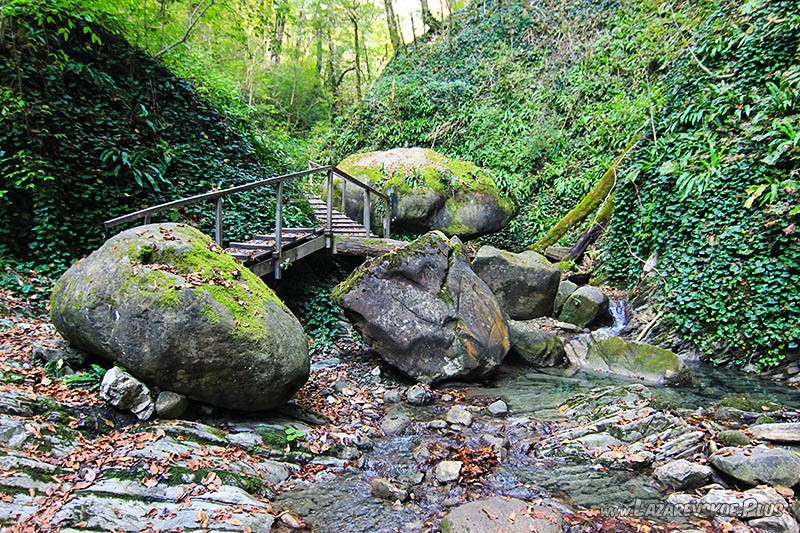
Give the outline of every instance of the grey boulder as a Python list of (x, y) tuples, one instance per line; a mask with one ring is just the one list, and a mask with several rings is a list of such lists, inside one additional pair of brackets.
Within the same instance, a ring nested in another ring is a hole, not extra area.
[(749, 428), (750, 432), (758, 439), (782, 443), (800, 443), (800, 422), (788, 422), (786, 423), (771, 423), (754, 425)]
[(130, 411), (141, 420), (148, 420), (154, 414), (155, 410), (152, 394), (146, 385), (126, 372), (115, 366), (108, 370), (103, 377), (99, 392), (101, 398), (120, 410)]
[(511, 319), (524, 320), (538, 317), (549, 316), (553, 310), (553, 305), (559, 285), (561, 274), (544, 256), (532, 251), (528, 251), (517, 254), (489, 246), (482, 246), (478, 251), (472, 263), (473, 270), (491, 289), (502, 308)]
[(628, 341), (600, 330), (589, 334), (578, 335), (565, 345), (565, 350), (570, 363), (582, 369), (623, 376), (654, 385), (663, 385), (683, 382), (689, 378), (689, 371), (683, 362), (674, 352), (647, 344)]
[(707, 466), (694, 463), (684, 459), (679, 459), (660, 466), (654, 470), (654, 476), (664, 485), (674, 490), (686, 490), (698, 487), (706, 484), (711, 477), (713, 472), (711, 468)]
[(128, 230), (116, 235), (88, 257), (72, 266), (55, 284), (51, 298), (51, 320), (60, 333), (78, 348), (117, 363), (145, 383), (185, 395), (189, 398), (226, 408), (255, 411), (273, 408), (287, 401), (306, 381), (309, 370), (307, 342), (301, 324), (264, 283), (199, 231), (183, 224), (154, 224)]
[(562, 308), (559, 314), (559, 320), (565, 322), (571, 323), (583, 328), (588, 326), (602, 316), (607, 313), (609, 305), (608, 297), (599, 288), (587, 285), (577, 288), (564, 302)]
[(543, 329), (536, 321), (522, 321), (508, 320), (511, 351), (527, 363), (535, 367), (545, 367), (564, 366), (567, 361), (563, 341), (558, 335), (556, 331)]
[(757, 446), (749, 450), (738, 448), (725, 448), (710, 456), (710, 463), (719, 471), (748, 485), (753, 486), (763, 484), (774, 486), (781, 485), (791, 487), (800, 482), (800, 456), (786, 449), (778, 448), (769, 448), (762, 446)]
[(334, 289), (331, 297), (334, 303), (340, 306), (357, 322), (365, 341), (388, 363), (418, 381), (429, 384), (455, 378), (464, 379), (480, 378), (489, 374), (501, 363), (509, 349), (508, 328), (504, 315), (489, 287), (471, 270), (461, 245), (450, 241), (440, 232), (431, 232), (402, 248), (376, 258), (362, 265), (346, 280)]

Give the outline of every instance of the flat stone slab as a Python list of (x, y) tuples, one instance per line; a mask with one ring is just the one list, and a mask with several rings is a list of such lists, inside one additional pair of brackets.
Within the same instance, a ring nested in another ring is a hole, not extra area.
[(754, 425), (749, 428), (750, 432), (758, 439), (782, 443), (800, 443), (800, 422), (793, 422), (791, 423), (774, 423)]
[(506, 533), (561, 533), (564, 528), (564, 521), (562, 516), (551, 507), (542, 505), (533, 505), (519, 499), (499, 497), (495, 497), (487, 499), (474, 501), (457, 507), (441, 520), (442, 529), (450, 533), (477, 533), (502, 531)]

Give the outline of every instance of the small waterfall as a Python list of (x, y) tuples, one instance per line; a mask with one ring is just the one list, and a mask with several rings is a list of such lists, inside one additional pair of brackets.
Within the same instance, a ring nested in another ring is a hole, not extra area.
[(613, 320), (613, 325), (605, 329), (611, 335), (617, 335), (623, 331), (628, 324), (629, 320), (629, 311), (627, 298), (616, 299), (612, 298), (609, 302), (609, 312)]

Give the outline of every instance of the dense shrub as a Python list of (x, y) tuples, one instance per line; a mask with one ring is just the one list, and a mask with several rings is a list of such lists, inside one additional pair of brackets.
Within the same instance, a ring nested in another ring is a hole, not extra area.
[(692, 52), (682, 55), (669, 74), (667, 99), (649, 139), (643, 142), (620, 181), (607, 250), (609, 273), (623, 282), (637, 279), (642, 260), (658, 252), (663, 296), (678, 330), (715, 359), (725, 355), (739, 363), (750, 361), (761, 367), (774, 365), (791, 352), (797, 353), (800, 336), (800, 244), (796, 230), (800, 204), (800, 5), (792, 0), (752, 0), (721, 6), (698, 32)]
[[(200, 96), (188, 82), (171, 74), (167, 69), (127, 43), (111, 28), (67, 2), (14, 2), (0, 9), (0, 202), (0, 255), (5, 261), (31, 266), (49, 275), (58, 275), (73, 261), (94, 248), (105, 238), (102, 221), (138, 208), (208, 190), (261, 179), (287, 170), (283, 155), (269, 144), (243, 134), (241, 127)], [(242, 238), (249, 232), (271, 228), (274, 218), (273, 192), (257, 191), (238, 196), (225, 202), (227, 238)], [(194, 224), (206, 231), (212, 230), (214, 206), (209, 203), (192, 206), (166, 216)], [(297, 202), (286, 211), (290, 222), (307, 225), (307, 205)]]

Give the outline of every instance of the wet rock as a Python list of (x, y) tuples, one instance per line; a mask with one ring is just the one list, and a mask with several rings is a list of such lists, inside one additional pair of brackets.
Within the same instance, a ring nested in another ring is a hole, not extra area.
[(459, 477), (464, 464), (460, 461), (441, 461), (436, 465), (435, 472), (435, 476), (436, 480), (442, 483), (447, 483), (457, 481)]
[(394, 414), (390, 414), (385, 417), (381, 423), (381, 431), (386, 435), (397, 435), (401, 434), (410, 426), (411, 422), (410, 418), (406, 414), (396, 413)]
[(497, 301), (488, 286), (472, 272), (462, 246), (451, 242), (440, 232), (431, 232), (402, 248), (364, 263), (346, 280), (334, 289), (331, 298), (357, 321), (365, 340), (385, 361), (414, 379), (429, 384), (449, 379), (476, 379), (487, 376), (501, 363), (509, 348), (507, 323)]
[(496, 452), (503, 449), (509, 449), (510, 443), (508, 439), (490, 434), (483, 434), (480, 441), (492, 447)]
[(627, 341), (619, 337), (612, 336), (603, 331), (597, 331), (590, 334), (579, 335), (564, 346), (570, 363), (580, 368), (623, 376), (650, 384), (660, 385), (684, 382), (689, 376), (689, 371), (679, 357), (673, 352), (642, 343)]
[(410, 405), (423, 406), (430, 402), (431, 396), (427, 389), (418, 384), (409, 388), (406, 393), (406, 400)]
[(755, 425), (749, 428), (751, 433), (758, 439), (781, 443), (800, 443), (800, 422), (792, 422), (790, 423), (771, 423)]
[(713, 466), (720, 471), (746, 484), (751, 485), (765, 484), (773, 486), (781, 485), (791, 487), (800, 482), (800, 457), (790, 451), (785, 449), (758, 446), (748, 450), (740, 448), (724, 448), (711, 456), (710, 461)]
[(660, 466), (654, 470), (654, 475), (659, 482), (673, 490), (682, 491), (691, 489), (705, 485), (711, 477), (713, 472), (711, 468), (705, 465), (690, 462), (684, 459), (679, 459)]
[(511, 319), (526, 320), (537, 317), (549, 316), (553, 310), (553, 304), (561, 277), (560, 271), (543, 256), (533, 251), (528, 251), (517, 254), (489, 246), (481, 246), (472, 262), (472, 269), (490, 287), (502, 309)]
[(650, 466), (655, 459), (655, 454), (646, 450), (636, 451), (609, 450), (602, 453), (598, 456), (598, 461), (606, 467), (621, 470), (639, 470)]
[(427, 427), (431, 429), (439, 430), (444, 429), (449, 427), (447, 422), (444, 420), (439, 419), (435, 419), (429, 422), (428, 421)]
[(306, 381), (309, 371), (308, 346), (302, 325), (262, 281), (198, 230), (182, 224), (152, 224), (121, 232), (84, 260), (73, 265), (55, 284), (51, 298), (51, 320), (61, 334), (79, 349), (113, 361), (144, 382), (185, 395), (191, 399), (230, 409), (257, 411), (271, 409), (286, 402)]
[(98, 396), (118, 409), (132, 412), (140, 420), (147, 420), (152, 417), (155, 411), (155, 405), (150, 391), (146, 385), (118, 367), (114, 366), (105, 373)]
[(155, 406), (155, 411), (158, 416), (162, 418), (179, 418), (184, 415), (188, 407), (188, 399), (183, 395), (169, 391), (161, 391), (156, 399)]
[(560, 321), (571, 323), (581, 327), (585, 327), (592, 323), (603, 315), (608, 312), (609, 301), (607, 296), (599, 288), (586, 285), (578, 288), (565, 301), (558, 317)]
[(450, 533), (469, 533), (502, 531), (508, 533), (529, 533), (533, 531), (540, 533), (561, 533), (565, 527), (563, 516), (552, 507), (539, 504), (530, 504), (521, 500), (497, 496), (492, 498), (474, 501), (457, 507), (449, 512), (441, 521), (442, 529)]
[(398, 481), (386, 478), (374, 478), (370, 484), (372, 495), (376, 497), (394, 502), (398, 500), (401, 502), (407, 501), (409, 497), (408, 488), (405, 484)]
[(796, 520), (786, 513), (775, 516), (768, 516), (748, 521), (748, 525), (760, 532), (767, 533), (798, 533), (800, 529)]
[(456, 405), (449, 409), (445, 417), (446, 421), (451, 424), (458, 424), (469, 427), (473, 421), (473, 416), (471, 412), (463, 407), (458, 405)]
[(564, 342), (559, 336), (557, 331), (542, 329), (538, 321), (519, 321), (509, 320), (509, 337), (512, 352), (531, 365), (537, 367), (563, 366), (567, 363), (564, 347)]
[(491, 415), (495, 416), (499, 416), (504, 415), (508, 413), (508, 405), (502, 400), (498, 400), (488, 405), (487, 410)]
[(724, 446), (738, 446), (736, 447), (747, 446), (750, 444), (750, 438), (742, 432), (737, 430), (724, 430), (717, 433), (716, 439)]
[(567, 299), (578, 289), (578, 285), (568, 280), (562, 280), (559, 284), (555, 299), (553, 312), (555, 316), (558, 316), (563, 308), (563, 306)]

